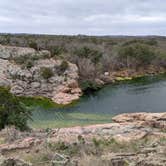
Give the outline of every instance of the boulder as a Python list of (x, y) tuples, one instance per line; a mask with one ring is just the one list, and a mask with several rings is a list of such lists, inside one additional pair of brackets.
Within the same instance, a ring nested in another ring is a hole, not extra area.
[(3, 78), (0, 78), (0, 86), (6, 87), (10, 87), (11, 83), (9, 82), (11, 81)]
[(31, 85), (32, 88), (37, 89), (35, 88), (40, 88), (41, 84), (38, 82), (32, 82)]
[(109, 72), (105, 72), (104, 75), (105, 76), (109, 76)]
[(5, 46), (0, 45), (0, 58), (3, 59), (15, 58), (16, 57), (22, 56), (35, 54), (36, 51), (34, 49), (30, 48), (21, 47)]
[(50, 51), (46, 50), (42, 50), (38, 52), (38, 55), (42, 58), (51, 58), (51, 54)]
[(120, 123), (124, 122), (128, 122), (143, 121), (151, 121), (156, 120), (156, 121), (161, 119), (166, 120), (166, 113), (149, 113), (143, 112), (145, 113), (132, 113), (128, 114), (128, 113), (118, 115), (114, 117), (113, 116), (113, 121)]
[(123, 114), (116, 116), (112, 119), (113, 121), (118, 123), (133, 122), (144, 122), (144, 125), (148, 125), (149, 126), (158, 128), (162, 129), (166, 129), (166, 113), (132, 113), (130, 114)]
[(10, 64), (7, 60), (0, 59), (0, 86), (8, 86), (6, 87), (10, 86), (11, 81), (8, 79), (6, 75), (6, 71)]
[(69, 67), (68, 68), (65, 72), (65, 76), (66, 74), (69, 78), (70, 79), (77, 80), (79, 77), (78, 72), (78, 68), (76, 64), (71, 64), (73, 63), (68, 62)]
[(73, 94), (60, 92), (56, 94), (55, 93), (55, 97), (54, 95), (52, 99), (55, 103), (60, 104), (66, 105), (69, 104), (74, 101), (79, 99), (80, 95), (81, 94)]
[(10, 90), (11, 92), (12, 93), (16, 95), (20, 95), (23, 94), (24, 90), (23, 87), (16, 85), (10, 88), (12, 89)]
[(82, 90), (80, 88), (76, 88), (71, 90), (71, 94), (80, 94), (81, 96)]
[(79, 87), (77, 81), (73, 80), (72, 80), (68, 82), (63, 85), (58, 86), (53, 93), (53, 95), (52, 100), (58, 104), (62, 104), (64, 105), (69, 104), (74, 101), (79, 99), (82, 94), (82, 90)]
[(79, 87), (78, 84), (78, 82), (77, 81), (72, 79), (73, 80), (71, 80), (66, 83), (69, 88), (74, 89)]

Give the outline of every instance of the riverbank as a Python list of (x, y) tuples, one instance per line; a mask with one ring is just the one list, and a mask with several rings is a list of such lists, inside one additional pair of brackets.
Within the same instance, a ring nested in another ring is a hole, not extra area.
[(142, 111), (151, 112), (156, 112), (157, 109), (160, 113), (165, 111), (165, 97), (166, 91), (165, 87), (166, 82), (166, 78), (164, 74), (161, 75), (136, 78), (131, 80), (119, 81), (109, 85), (105, 86), (101, 89), (97, 91), (83, 96), (75, 103), (66, 106), (62, 105), (58, 105), (46, 98), (41, 97), (35, 98), (19, 97), (20, 101), (24, 103), (28, 108), (32, 110), (32, 119), (34, 120), (29, 122), (29, 125), (34, 128), (45, 128), (66, 127), (70, 127), (79, 125), (83, 126), (93, 124), (110, 123), (112, 116), (126, 112), (138, 112)]
[(34, 130), (30, 132), (24, 132), (22, 133), (11, 128), (10, 129), (6, 129), (0, 132), (0, 154), (4, 157), (0, 157), (0, 163), (6, 163), (10, 162), (15, 163), (22, 163), (26, 162), (26, 166), (30, 166), (29, 162), (35, 166), (41, 165), (47, 166), (53, 163), (63, 165), (81, 166), (83, 165), (91, 166), (95, 162), (99, 166), (102, 164), (103, 166), (112, 165), (119, 165), (123, 166), (130, 165), (138, 165), (145, 166), (149, 165), (154, 166), (158, 165), (161, 166), (165, 166), (166, 160), (165, 161), (166, 151), (166, 136), (165, 132), (166, 128), (166, 113), (136, 113), (132, 114), (125, 114), (119, 115), (113, 118), (114, 123), (109, 124), (95, 125), (83, 127), (53, 129), (41, 130)]
[[(81, 98), (92, 93), (92, 94), (98, 91), (103, 88), (104, 88), (108, 86), (114, 86), (119, 84), (123, 84), (129, 83), (129, 84), (138, 82), (155, 82), (164, 79), (165, 81), (166, 77), (166, 73), (164, 69), (160, 69), (162, 70), (156, 72), (154, 71), (149, 72), (149, 71), (143, 74), (143, 72), (138, 72), (134, 74), (130, 75), (126, 73), (128, 73), (125, 69), (125, 71), (114, 72), (113, 77), (112, 79), (111, 77), (111, 82), (106, 82), (103, 84), (98, 85), (98, 88), (93, 90), (90, 90), (90, 92), (87, 91), (80, 96), (80, 98)], [(23, 102), (26, 106), (30, 107), (34, 107), (36, 106), (41, 107), (45, 109), (54, 108), (65, 108), (72, 107), (79, 103), (79, 101), (80, 99), (75, 100), (68, 104), (58, 104), (54, 102), (50, 99), (45, 97), (36, 96), (32, 97), (21, 96), (19, 97), (22, 103)], [(152, 81), (149, 80), (149, 78), (152, 80)]]
[[(107, 60), (102, 59), (105, 55), (96, 50), (85, 47), (79, 49), (75, 48), (75, 52), (68, 57), (58, 57), (47, 50), (35, 50), (34, 48), (24, 47), (18, 47), (12, 46), (0, 45), (0, 86), (6, 86), (11, 88), (11, 93), (12, 93), (18, 96), (22, 96), (37, 97), (35, 96), (45, 97), (50, 99), (54, 102), (60, 105), (67, 105), (80, 99), (85, 91), (94, 90), (98, 89), (107, 84), (125, 80), (130, 80), (136, 77), (141, 77), (147, 75), (154, 75), (166, 72), (165, 71), (165, 60), (161, 57), (151, 48), (145, 47), (138, 43), (135, 45), (133, 45), (134, 49), (132, 55), (135, 61), (125, 64), (127, 53), (125, 53), (125, 59), (120, 51), (122, 49), (126, 50), (122, 45), (117, 51), (117, 57), (114, 57), (117, 62), (116, 67), (112, 68), (110, 66), (114, 63), (110, 61), (109, 68), (105, 67)], [(141, 57), (135, 57), (135, 51)], [(72, 56), (75, 60), (71, 60)], [(131, 60), (130, 57), (126, 59)], [(146, 54), (143, 53), (147, 50)], [(107, 58), (111, 59), (111, 56)], [(144, 64), (144, 60), (147, 62)], [(137, 65), (139, 61), (140, 65)], [(151, 53), (153, 55), (151, 58)], [(163, 65), (157, 64), (159, 63)], [(85, 65), (90, 64), (87, 66)]]
[(33, 99), (25, 103), (32, 108), (33, 112), (33, 121), (30, 121), (30, 125), (35, 128), (47, 128), (66, 127), (70, 127), (79, 125), (83, 126), (93, 124), (110, 123), (113, 116), (126, 112), (130, 113), (139, 112), (156, 112), (156, 110), (159, 112), (165, 112), (166, 83), (166, 76), (162, 74), (162, 75), (137, 78), (132, 80), (120, 81), (116, 82), (116, 83), (105, 86), (101, 89), (92, 93), (82, 96), (77, 102), (72, 105), (63, 107), (58, 107), (49, 103), (48, 100), (40, 100), (40, 102)]
[(123, 81), (133, 80), (139, 78), (147, 77), (150, 76), (165, 75), (166, 73), (166, 69), (161, 67), (157, 67), (150, 65), (152, 66), (149, 66), (145, 68), (140, 67), (138, 70), (132, 69), (125, 69), (117, 71), (106, 72), (103, 77), (102, 75), (101, 78), (103, 82), (103, 85), (105, 85), (113, 83), (117, 83)]

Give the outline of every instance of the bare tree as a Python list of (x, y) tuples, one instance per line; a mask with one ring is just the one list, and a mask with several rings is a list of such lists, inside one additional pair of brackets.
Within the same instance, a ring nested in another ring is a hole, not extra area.
[(96, 75), (96, 71), (95, 66), (91, 61), (90, 59), (84, 58), (79, 58), (79, 61), (78, 59), (77, 63), (79, 70), (80, 77), (83, 79), (85, 78), (86, 79), (90, 79), (90, 80), (94, 79)]

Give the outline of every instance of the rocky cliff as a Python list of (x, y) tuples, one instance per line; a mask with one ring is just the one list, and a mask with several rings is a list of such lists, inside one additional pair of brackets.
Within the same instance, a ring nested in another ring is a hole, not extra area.
[(75, 100), (79, 99), (82, 92), (78, 84), (78, 69), (76, 65), (69, 62), (64, 61), (51, 58), (50, 51), (35, 51), (34, 49), (30, 48), (17, 47), (5, 46), (0, 45), (0, 86), (7, 86), (11, 88), (11, 92), (16, 95), (21, 96), (41, 96), (46, 97), (51, 99), (55, 102), (59, 104), (68, 104)]
[[(86, 90), (89, 88), (96, 89), (108, 83), (112, 83), (117, 81), (130, 80), (133, 78), (142, 76), (147, 75), (152, 75), (161, 73), (165, 73), (165, 68), (159, 66), (149, 65), (147, 68), (141, 67), (137, 70), (130, 68), (112, 71), (103, 72), (95, 74), (95, 78), (91, 79), (92, 75), (88, 78), (92, 71), (85, 71), (87, 69), (93, 67), (87, 66), (90, 62), (86, 61), (82, 64), (81, 70), (78, 63), (79, 68), (78, 72), (78, 67), (74, 64), (64, 60), (56, 59), (56, 56), (52, 56), (50, 52), (46, 50), (38, 51), (34, 49), (30, 48), (22, 47), (4, 46), (0, 45), (0, 86), (7, 86), (11, 88), (11, 92), (16, 95), (21, 96), (39, 96), (46, 97), (51, 99), (55, 102), (59, 104), (69, 104), (73, 101), (78, 99), (82, 95), (82, 91), (78, 84), (78, 78), (82, 84), (82, 89)], [(83, 61), (82, 59), (79, 59), (79, 63)], [(94, 67), (93, 71), (97, 71)], [(81, 77), (83, 73), (84, 77)]]

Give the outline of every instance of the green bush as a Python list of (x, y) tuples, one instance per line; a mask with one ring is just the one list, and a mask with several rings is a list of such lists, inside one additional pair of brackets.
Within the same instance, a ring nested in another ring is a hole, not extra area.
[(96, 81), (90, 80), (83, 80), (85, 81), (80, 81), (80, 86), (83, 91), (88, 93), (90, 91), (95, 91), (101, 88), (101, 86), (96, 83), (94, 82)]
[(132, 61), (133, 63), (133, 58), (136, 64), (136, 66), (141, 65), (141, 66), (145, 66), (151, 64), (152, 61), (155, 57), (155, 53), (152, 48), (144, 44), (136, 44), (138, 43), (127, 46), (124, 46), (120, 48), (119, 52), (119, 56), (121, 60), (123, 60), (129, 58), (131, 59), (132, 57)]
[(31, 56), (33, 55), (28, 55), (27, 53), (27, 55), (16, 57), (12, 58), (12, 59), (16, 64), (21, 65), (25, 65), (28, 61), (32, 63), (36, 60), (40, 59), (40, 57), (36, 55)]
[(50, 78), (54, 75), (52, 70), (50, 68), (44, 67), (42, 68), (41, 69), (41, 75), (45, 80), (46, 78), (46, 80)]
[(34, 61), (30, 60), (29, 60), (25, 63), (25, 67), (28, 69), (32, 68), (34, 65)]
[(56, 73), (59, 75), (63, 74), (67, 69), (68, 69), (69, 65), (67, 61), (63, 60), (60, 65), (61, 66), (58, 66), (54, 69), (56, 69)]
[(15, 57), (10, 60), (12, 60), (17, 64), (23, 66), (21, 67), (25, 68), (29, 69), (34, 66), (34, 62), (41, 59), (47, 59), (49, 58), (49, 54), (44, 53), (42, 54), (35, 54), (33, 55), (27, 54), (23, 56)]
[(27, 122), (30, 118), (31, 120), (31, 112), (27, 109), (25, 107), (19, 100), (19, 99), (10, 93), (8, 89), (1, 87), (0, 88), (0, 129), (6, 128), (4, 127), (7, 126), (15, 126), (17, 129), (24, 130), (28, 128), (27, 126)]
[(11, 35), (6, 35), (5, 37), (5, 41), (7, 45), (9, 45), (11, 41), (10, 36)]
[(159, 50), (157, 54), (158, 56), (157, 55), (156, 59), (154, 63), (155, 65), (166, 68), (166, 52), (162, 50), (160, 50), (160, 52)]
[(85, 140), (83, 136), (82, 135), (78, 135), (78, 137), (77, 138), (79, 143), (81, 144), (85, 144)]
[(102, 53), (100, 51), (96, 50), (86, 47), (81, 47), (83, 48), (77, 49), (74, 51), (74, 54), (82, 58), (87, 58), (91, 59), (92, 62), (96, 64), (96, 62), (97, 64), (102, 56)]
[(38, 50), (38, 44), (36, 42), (32, 41), (30, 42), (29, 43), (29, 47), (34, 49), (37, 50)]
[(28, 56), (18, 56), (20, 57), (15, 57), (11, 59), (16, 63), (16, 64), (21, 65), (25, 63), (29, 58)]
[(63, 60), (59, 68), (62, 73), (64, 72), (68, 69), (69, 65), (67, 61)]
[(153, 39), (149, 39), (151, 40), (147, 40), (146, 43), (147, 44), (153, 46), (157, 46), (158, 44), (157, 40)]
[(52, 57), (61, 55), (62, 53), (66, 52), (66, 48), (63, 46), (53, 46), (55, 47), (50, 47), (49, 49), (51, 53), (51, 55)]
[(143, 40), (139, 40), (135, 39), (134, 40), (130, 40), (128, 41), (123, 43), (122, 46), (123, 47), (124, 46), (128, 46), (134, 44), (138, 43), (136, 44), (141, 43), (143, 43)]
[(157, 46), (158, 44), (157, 40), (156, 40), (152, 38), (153, 39), (144, 40), (146, 39), (138, 39), (130, 40), (126, 42), (123, 43), (122, 46), (128, 46), (134, 44), (143, 44), (151, 46)]

